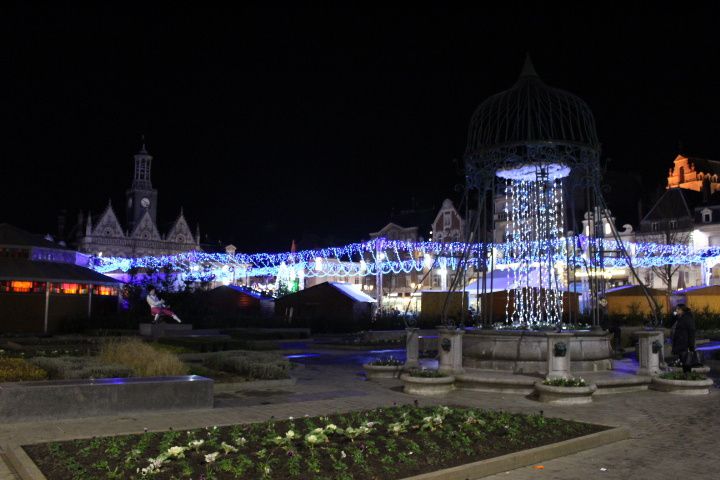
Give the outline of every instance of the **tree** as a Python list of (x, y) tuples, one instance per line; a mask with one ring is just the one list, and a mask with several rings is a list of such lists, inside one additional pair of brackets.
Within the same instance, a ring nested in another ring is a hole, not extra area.
[[(688, 245), (691, 233), (689, 231), (671, 227), (677, 222), (671, 221), (659, 222), (658, 227), (663, 227), (651, 239), (657, 243), (668, 245)], [(673, 291), (673, 279), (675, 275), (680, 269), (682, 265), (669, 263), (670, 259), (668, 258), (668, 262), (660, 266), (653, 266), (652, 271), (664, 284), (668, 295), (671, 295)]]

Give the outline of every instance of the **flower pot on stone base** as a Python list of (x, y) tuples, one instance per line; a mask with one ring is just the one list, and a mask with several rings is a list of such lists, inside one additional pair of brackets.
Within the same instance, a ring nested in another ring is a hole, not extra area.
[(713, 380), (708, 378), (700, 380), (678, 380), (666, 379), (658, 377), (652, 377), (650, 388), (657, 391), (665, 392), (677, 395), (684, 395), (688, 396), (703, 395), (709, 394), (709, 387), (713, 385)]
[(411, 395), (430, 396), (443, 395), (451, 392), (454, 388), (455, 377), (450, 375), (435, 377), (419, 377), (408, 374), (402, 374), (400, 377), (404, 384), (404, 392)]
[(595, 384), (579, 387), (557, 386), (544, 385), (541, 381), (534, 384), (536, 393), (537, 391), (539, 401), (546, 403), (558, 405), (576, 405), (592, 403), (592, 395), (597, 389)]
[(388, 379), (399, 378), (402, 370), (402, 365), (380, 365), (364, 364), (363, 368), (366, 374), (366, 378), (369, 380)]

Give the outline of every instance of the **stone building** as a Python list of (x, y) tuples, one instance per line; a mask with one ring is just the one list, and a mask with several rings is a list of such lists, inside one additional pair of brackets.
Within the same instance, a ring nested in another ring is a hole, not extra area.
[(201, 249), (199, 244), (200, 240), (199, 225), (194, 235), (191, 230), (181, 208), (179, 213), (167, 232), (160, 232), (157, 221), (158, 190), (152, 187), (151, 178), (152, 157), (143, 144), (140, 150), (134, 157), (134, 176), (131, 186), (126, 192), (126, 207), (125, 226), (121, 223), (112, 204), (109, 203), (101, 214), (94, 217), (89, 213), (86, 219), (80, 216), (77, 231), (77, 246), (79, 251), (93, 255), (131, 257), (133, 256), (166, 255)]

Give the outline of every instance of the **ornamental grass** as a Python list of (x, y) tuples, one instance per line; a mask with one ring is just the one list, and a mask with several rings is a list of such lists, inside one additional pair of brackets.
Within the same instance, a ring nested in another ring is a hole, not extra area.
[(9, 382), (24, 381), (43, 380), (47, 379), (48, 375), (46, 371), (36, 366), (29, 363), (25, 360), (20, 358), (0, 358), (0, 382)]
[(187, 374), (187, 367), (175, 354), (165, 351), (161, 351), (137, 338), (125, 338), (117, 340), (108, 341), (101, 349), (99, 357), (103, 363), (127, 367), (132, 369), (133, 376), (145, 377), (152, 376), (170, 376)]

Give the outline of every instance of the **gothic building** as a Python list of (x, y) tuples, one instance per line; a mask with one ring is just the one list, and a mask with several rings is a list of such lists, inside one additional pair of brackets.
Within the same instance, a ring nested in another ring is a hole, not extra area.
[(152, 187), (151, 176), (152, 157), (143, 143), (141, 150), (134, 157), (135, 164), (134, 177), (131, 186), (126, 192), (126, 228), (123, 227), (111, 203), (110, 202), (99, 216), (88, 215), (86, 219), (81, 217), (77, 243), (79, 251), (95, 255), (124, 257), (173, 254), (199, 249), (200, 235), (198, 226), (195, 235), (193, 235), (181, 208), (178, 216), (166, 233), (160, 233), (157, 224), (157, 213), (158, 191)]

